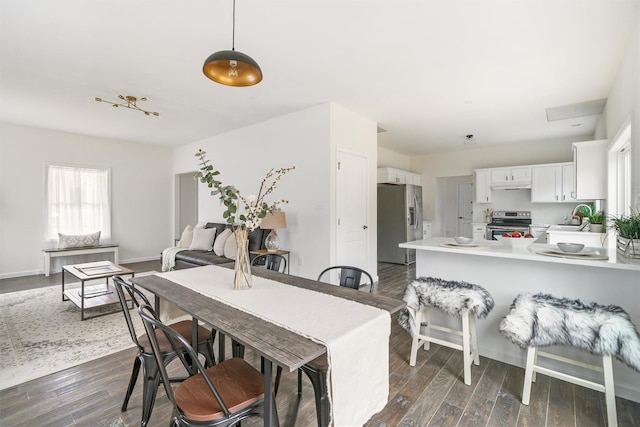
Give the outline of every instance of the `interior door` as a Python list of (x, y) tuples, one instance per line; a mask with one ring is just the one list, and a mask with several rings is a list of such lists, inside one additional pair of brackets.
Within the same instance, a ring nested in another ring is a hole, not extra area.
[(473, 215), (473, 192), (472, 183), (468, 182), (457, 184), (458, 206), (458, 212), (457, 235), (468, 237), (473, 237), (472, 221)]
[(362, 155), (339, 151), (337, 152), (338, 167), (336, 185), (337, 201), (336, 205), (337, 219), (337, 238), (336, 259), (337, 265), (349, 265), (368, 270), (368, 213), (369, 209), (368, 190), (368, 158)]

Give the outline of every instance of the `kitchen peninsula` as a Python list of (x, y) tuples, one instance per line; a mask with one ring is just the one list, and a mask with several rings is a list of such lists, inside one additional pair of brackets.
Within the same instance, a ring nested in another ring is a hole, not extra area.
[[(637, 328), (640, 323), (640, 262), (628, 263), (616, 258), (615, 251), (602, 248), (588, 248), (595, 256), (581, 259), (542, 255), (538, 252), (558, 249), (555, 245), (533, 243), (525, 249), (514, 249), (503, 246), (498, 241), (475, 241), (473, 246), (456, 246), (452, 238), (436, 237), (430, 239), (401, 243), (399, 247), (416, 249), (416, 277), (437, 277), (447, 280), (464, 281), (482, 286), (491, 293), (495, 301), (495, 307), (488, 317), (477, 322), (479, 352), (483, 356), (521, 367), (525, 365), (526, 353), (499, 333), (499, 323), (508, 312), (511, 304), (519, 293), (548, 293), (559, 297), (578, 298), (586, 302), (592, 301), (604, 305), (618, 305), (627, 311)], [(620, 362), (614, 362), (614, 376), (617, 395), (640, 403), (640, 374)], [(601, 364), (601, 359), (572, 348), (562, 347), (561, 354), (593, 364)], [(453, 328), (460, 328), (455, 319), (436, 311), (432, 312), (433, 321)], [(563, 367), (567, 373), (575, 373), (574, 367)], [(602, 381), (594, 372), (590, 379)], [(581, 375), (590, 375), (581, 371)]]

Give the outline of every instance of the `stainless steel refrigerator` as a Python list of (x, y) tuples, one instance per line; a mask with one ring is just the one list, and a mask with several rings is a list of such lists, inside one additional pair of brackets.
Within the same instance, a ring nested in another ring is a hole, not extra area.
[(378, 235), (377, 244), (378, 249), (377, 254), (379, 262), (385, 262), (408, 265), (414, 263), (416, 258), (415, 250), (400, 248), (399, 244), (407, 241), (422, 240), (423, 224), (422, 199), (422, 186), (406, 184), (402, 185), (386, 184), (377, 184), (377, 231)]

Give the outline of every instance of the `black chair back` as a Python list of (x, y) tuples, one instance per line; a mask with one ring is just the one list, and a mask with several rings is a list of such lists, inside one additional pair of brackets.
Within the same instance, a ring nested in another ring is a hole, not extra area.
[(368, 279), (370, 286), (370, 293), (374, 293), (374, 282), (372, 276), (366, 271), (357, 267), (349, 266), (334, 266), (324, 269), (319, 275), (317, 280), (320, 281), (324, 274), (330, 271), (339, 270), (339, 285), (342, 286), (354, 289), (358, 289), (362, 286), (361, 281), (362, 275), (365, 275)]
[(170, 378), (163, 361), (163, 354), (160, 349), (158, 338), (159, 333), (163, 334), (171, 345), (181, 361), (190, 376), (201, 374), (205, 382), (224, 413), (225, 417), (229, 418), (230, 411), (223, 401), (200, 361), (196, 352), (186, 339), (173, 329), (163, 324), (159, 319), (152, 307), (147, 304), (139, 306), (138, 311), (141, 317), (155, 356), (165, 390), (177, 413), (181, 413), (180, 409), (176, 402)]
[(264, 266), (266, 269), (283, 273), (287, 270), (287, 262), (286, 258), (282, 255), (269, 253), (260, 255), (254, 258), (252, 262), (252, 266)]
[[(114, 285), (120, 301), (125, 319), (128, 326), (131, 337), (133, 341), (140, 350), (143, 350), (143, 346), (139, 343), (138, 338), (139, 334), (137, 333), (129, 311), (128, 301), (131, 301), (135, 307), (139, 307), (145, 304), (150, 305), (149, 301), (145, 295), (141, 291), (125, 281), (119, 276), (114, 276), (113, 279)], [(129, 300), (126, 299), (128, 295)]]

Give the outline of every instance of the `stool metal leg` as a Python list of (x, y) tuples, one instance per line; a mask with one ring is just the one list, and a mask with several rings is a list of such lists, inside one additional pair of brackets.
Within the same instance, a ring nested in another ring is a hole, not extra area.
[(462, 329), (463, 353), (464, 375), (464, 382), (467, 386), (471, 384), (471, 374), (472, 354), (470, 346), (470, 335), (469, 328), (470, 330), (469, 319), (469, 311), (462, 312)]
[(615, 398), (615, 394), (612, 359), (610, 355), (605, 355), (603, 358), (603, 365), (604, 381), (605, 395), (607, 411), (608, 426), (617, 426), (617, 415)]
[(522, 398), (522, 403), (525, 405), (529, 405), (533, 377), (534, 371), (534, 365), (537, 358), (537, 347), (528, 347), (527, 354), (527, 359), (526, 363), (524, 384)]

